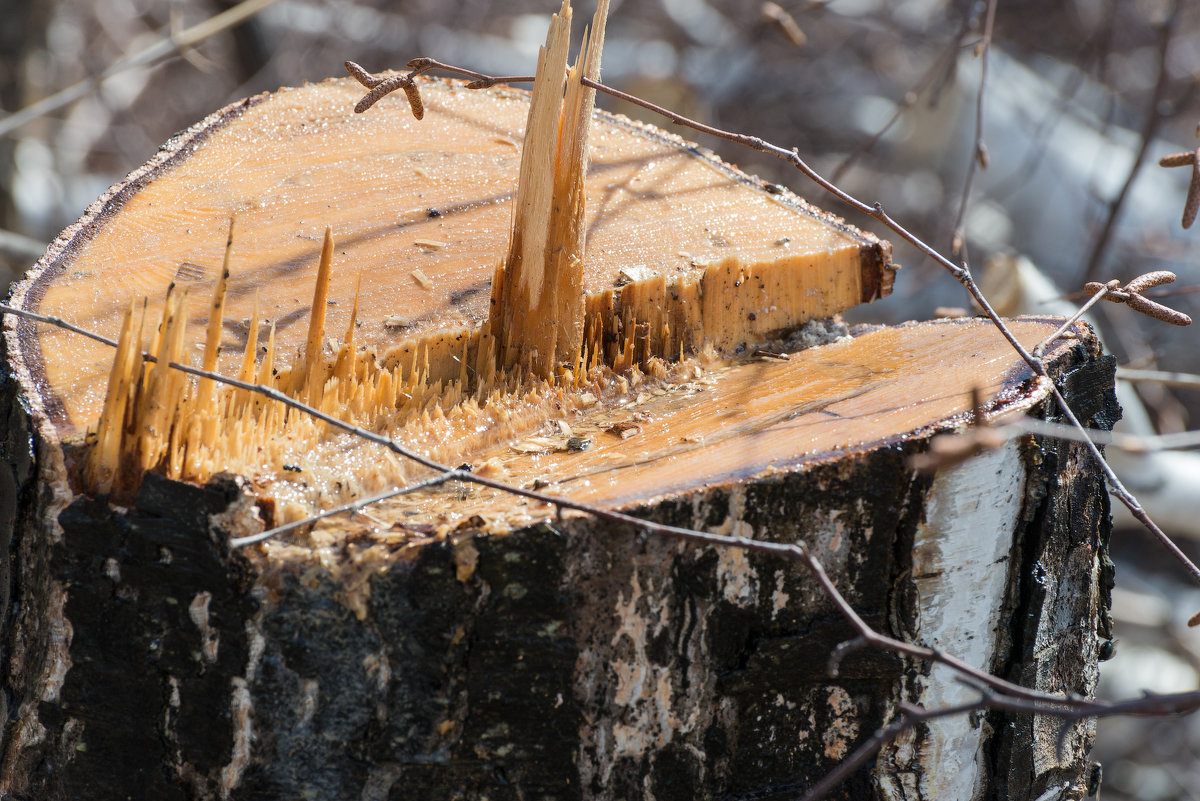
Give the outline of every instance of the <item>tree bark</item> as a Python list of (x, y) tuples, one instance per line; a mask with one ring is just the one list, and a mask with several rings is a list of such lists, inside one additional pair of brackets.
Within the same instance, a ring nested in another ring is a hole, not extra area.
[[(855, 634), (805, 572), (773, 557), (668, 542), (599, 520), (570, 516), (494, 536), (465, 523), (449, 536), (399, 548), (385, 565), (355, 576), (352, 558), (329, 569), (316, 558), (271, 559), (253, 550), (230, 552), (222, 526), (247, 500), (238, 478), (221, 475), (203, 488), (148, 475), (132, 508), (111, 507), (103, 498), (63, 498), (43, 478), (54, 457), (29, 429), (14, 381), (6, 387), (5, 516), (12, 521), (13, 600), (5, 617), (8, 719), (4, 745), (4, 791), (27, 798), (629, 798), (791, 798), (825, 773), (894, 714), (895, 702), (951, 703), (959, 690), (944, 672), (868, 649), (849, 652), (831, 677), (829, 654)], [(906, 462), (947, 419), (890, 441), (802, 460), (786, 470), (718, 482), (629, 507), (652, 520), (808, 545), (861, 615), (877, 629), (956, 653), (976, 665), (1043, 690), (1089, 694), (1095, 685), (1097, 634), (1103, 635), (1111, 568), (1104, 554), (1109, 512), (1102, 478), (1080, 446), (1040, 439), (1015, 442), (930, 478), (912, 473)], [(1059, 746), (1059, 726), (1049, 719), (998, 715), (920, 728), (837, 791), (835, 798), (901, 798), (914, 791), (946, 797), (1038, 798), (1052, 786), (1082, 789), (1091, 725), (1075, 724)], [(1103, 428), (1113, 421), (1112, 363), (1089, 339), (1055, 351), (1054, 369), (1081, 418)], [(1037, 416), (1055, 416), (1037, 385), (1014, 371), (1009, 396), (1031, 402)]]

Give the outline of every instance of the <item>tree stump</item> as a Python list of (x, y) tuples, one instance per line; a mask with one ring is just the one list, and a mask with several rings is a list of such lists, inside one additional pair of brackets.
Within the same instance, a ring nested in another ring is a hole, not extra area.
[[(416, 122), (401, 102), (354, 117), (355, 85), (338, 80), (235, 103), (183, 134), (89, 209), (14, 292), (12, 304), (122, 339), (122, 351), (28, 320), (5, 319), (3, 509), (10, 557), (4, 587), (4, 734), (0, 793), (34, 799), (795, 798), (909, 702), (947, 706), (971, 695), (943, 671), (878, 651), (851, 651), (831, 674), (830, 654), (855, 633), (808, 573), (779, 557), (661, 539), (625, 526), (457, 480), (240, 550), (230, 540), (426, 474), (277, 403), (167, 370), (194, 350), (206, 367), (252, 379), (411, 443), (420, 454), (544, 492), (678, 526), (807, 546), (870, 625), (1044, 691), (1092, 692), (1098, 636), (1106, 636), (1108, 504), (1102, 477), (1081, 446), (1025, 437), (927, 477), (908, 465), (936, 433), (967, 425), (972, 387), (989, 397), (988, 413), (1056, 418), (1047, 392), (985, 320), (942, 321), (846, 332), (832, 315), (889, 291), (892, 272), (888, 246), (664, 133), (579, 106), (592, 141), (590, 170), (556, 178), (583, 188), (569, 244), (581, 265), (578, 326), (531, 354), (509, 327), (489, 329), (489, 305), (521, 291), (510, 221), (529, 95), (505, 88), (474, 93), (453, 82), (420, 82), (426, 119)], [(835, 797), (1041, 797), (1052, 788), (1082, 796), (1092, 729), (1041, 717), (993, 714), (920, 726), (837, 789)], [(1045, 357), (1080, 419), (1100, 428), (1114, 421), (1113, 364), (1081, 327)], [(1056, 330), (1059, 320), (1020, 318), (1011, 327), (1028, 346)], [(230, 214), (236, 212), (236, 232), (219, 269)]]

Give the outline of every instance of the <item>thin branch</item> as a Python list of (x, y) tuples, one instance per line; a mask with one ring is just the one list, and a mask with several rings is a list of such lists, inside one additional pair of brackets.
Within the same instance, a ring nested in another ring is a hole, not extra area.
[[(1200, 431), (1196, 430), (1161, 435), (1136, 435), (1117, 432), (1088, 429), (1085, 435), (1097, 444), (1113, 447), (1133, 453), (1149, 453), (1176, 450), (1186, 450), (1200, 447)], [(1084, 442), (1083, 437), (1074, 426), (1029, 418), (1024, 419), (993, 429), (1009, 439), (1026, 434), (1035, 434), (1061, 440)]]
[(166, 37), (137, 53), (117, 60), (97, 76), (91, 76), (0, 119), (0, 138), (36, 119), (66, 106), (92, 92), (107, 79), (127, 70), (155, 64), (172, 55), (189, 48), (214, 35), (239, 24), (273, 4), (277, 0), (245, 0), (237, 5), (204, 21)]
[(46, 250), (46, 244), (38, 240), (7, 230), (0, 230), (0, 256), (16, 261), (34, 261), (40, 258)]
[(1156, 82), (1150, 98), (1146, 117), (1141, 134), (1141, 142), (1125, 181), (1118, 193), (1108, 204), (1108, 212), (1103, 227), (1095, 239), (1083, 273), (1083, 281), (1090, 281), (1097, 274), (1114, 232), (1116, 225), (1129, 193), (1143, 166), (1149, 149), (1165, 117), (1162, 108), (1169, 83), (1168, 52), (1179, 14), (1179, 3), (1174, 2), (1159, 31), (1158, 60)]
[(964, 227), (965, 214), (969, 204), (977, 169), (986, 169), (988, 162), (988, 154), (983, 134), (984, 122), (984, 103), (988, 78), (989, 56), (997, 4), (997, 0), (988, 0), (982, 38), (976, 45), (974, 55), (981, 60), (980, 81), (976, 97), (975, 112), (975, 134), (974, 143), (960, 202), (953, 227), (951, 253), (965, 265), (968, 261)]
[(1178, 372), (1138, 369), (1123, 367), (1118, 367), (1116, 375), (1118, 380), (1125, 380), (1133, 382), (1151, 382), (1180, 388), (1195, 389), (1200, 389), (1200, 375)]
[(955, 37), (947, 46), (913, 88), (906, 92), (902, 99), (897, 103), (892, 115), (882, 127), (845, 157), (833, 170), (831, 180), (836, 183), (840, 182), (851, 167), (865, 154), (870, 152), (903, 115), (917, 102), (919, 98), (949, 66), (957, 56), (963, 45), (963, 39), (969, 30), (969, 20), (965, 15), (963, 23)]
[(457, 477), (460, 471), (447, 471), (402, 488), (394, 489), (328, 509), (299, 520), (278, 526), (253, 535), (232, 538), (228, 541), (231, 547), (237, 548), (259, 543), (284, 533), (307, 526), (326, 518), (347, 513), (351, 515), (368, 506), (396, 497), (416, 492), (420, 490), (437, 486)]
[(1119, 287), (1119, 281), (1115, 279), (1100, 287), (1090, 299), (1076, 310), (1056, 331), (1034, 347), (1032, 353), (1040, 359), (1044, 354), (1045, 349), (1062, 337), (1090, 308), (1104, 298), (1110, 292)]
[[(1051, 379), (1041, 359), (1034, 356), (1022, 345), (979, 288), (965, 263), (956, 264), (906, 228), (885, 211), (881, 203), (870, 205), (859, 200), (822, 176), (802, 159), (796, 147), (788, 150), (755, 136), (727, 131), (692, 119), (658, 105), (584, 77), (585, 85), (658, 114), (675, 123), (776, 157), (788, 163), (827, 192), (856, 210), (881, 222), (954, 276), (1014, 350), (1036, 375), (1048, 384), (1061, 412), (1077, 429), (1085, 446), (1103, 471), (1112, 492), (1149, 531), (1160, 540), (1200, 584), (1200, 568), (1182, 553), (1151, 519), (1108, 464)], [(496, 77), (444, 63), (431, 58), (418, 58), (408, 63), (410, 79), (429, 71), (437, 70), (471, 78), (468, 88), (485, 88), (502, 83), (530, 82), (533, 76), (512, 76)], [(361, 81), (356, 70), (347, 65), (349, 70)]]

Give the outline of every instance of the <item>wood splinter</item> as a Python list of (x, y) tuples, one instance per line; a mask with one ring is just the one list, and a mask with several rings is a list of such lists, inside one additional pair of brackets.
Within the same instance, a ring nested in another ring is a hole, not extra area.
[(518, 368), (547, 379), (564, 363), (579, 371), (584, 333), (585, 185), (589, 135), (596, 90), (582, 86), (583, 77), (598, 81), (609, 0), (599, 1), (590, 34), (586, 33), (576, 63), (567, 71), (566, 62), (570, 36), (571, 10), (569, 0), (564, 0), (561, 11), (553, 17), (545, 46), (540, 51), (525, 137), (508, 255), (493, 279), (491, 312), (483, 330), (477, 369), (486, 379), (497, 369)]

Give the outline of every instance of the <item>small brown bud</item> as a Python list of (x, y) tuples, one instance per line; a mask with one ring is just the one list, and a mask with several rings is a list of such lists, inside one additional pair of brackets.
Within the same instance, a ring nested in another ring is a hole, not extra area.
[(1159, 270), (1150, 272), (1143, 274), (1128, 282), (1123, 290), (1130, 293), (1141, 293), (1150, 288), (1161, 285), (1174, 282), (1177, 278), (1175, 273), (1165, 270)]
[(424, 113), (423, 103), (418, 89), (414, 82), (410, 81), (403, 85), (404, 90), (410, 103), (413, 115), (418, 120), (422, 120)]
[(1192, 321), (1190, 316), (1148, 299), (1139, 294), (1130, 294), (1126, 302), (1129, 307), (1138, 312), (1170, 324), (1181, 326), (1190, 325)]
[(1166, 168), (1192, 165), (1194, 157), (1194, 151), (1171, 154), (1160, 158), (1159, 165)]

